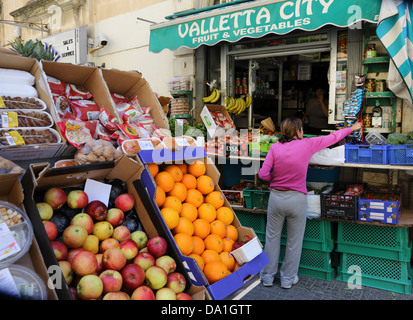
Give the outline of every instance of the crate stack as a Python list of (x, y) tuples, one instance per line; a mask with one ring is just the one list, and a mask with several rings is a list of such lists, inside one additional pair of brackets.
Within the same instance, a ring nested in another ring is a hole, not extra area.
[(262, 245), (265, 247), (266, 233), (266, 226), (267, 214), (263, 213), (254, 213), (245, 211), (237, 210), (233, 208), (236, 215), (238, 219), (243, 226), (252, 228), (256, 234)]
[(409, 237), (409, 228), (399, 227), (391, 227), (361, 224), (345, 223), (338, 223), (336, 249), (340, 256), (340, 264), (338, 268), (337, 280), (376, 288), (404, 294), (410, 294), (412, 289), (412, 280), (410, 274), (410, 261), (411, 257), (412, 243)]
[[(334, 279), (337, 270), (332, 265), (334, 245), (335, 233), (332, 223), (330, 221), (307, 219), (303, 242), (303, 246), (301, 256), (298, 273), (300, 275), (330, 281)], [(280, 265), (284, 259), (287, 237), (286, 224), (284, 224), (281, 237)]]

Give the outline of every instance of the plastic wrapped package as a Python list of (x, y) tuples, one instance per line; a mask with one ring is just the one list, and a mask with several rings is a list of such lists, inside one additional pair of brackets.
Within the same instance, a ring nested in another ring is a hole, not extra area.
[(0, 99), (0, 108), (4, 109), (17, 110), (45, 110), (47, 107), (45, 103), (41, 100), (37, 98), (19, 97), (1, 96)]
[(33, 86), (35, 82), (35, 78), (33, 75), (26, 71), (13, 69), (0, 68), (0, 82), (14, 83), (27, 85), (32, 86)]
[(74, 157), (75, 161), (77, 165), (89, 164), (99, 162), (103, 162), (112, 161), (118, 159), (122, 154), (122, 152), (116, 149), (110, 142), (104, 140), (98, 139), (100, 140), (92, 140), (87, 142), (79, 148)]
[(32, 86), (27, 84), (16, 83), (5, 81), (0, 81), (0, 96), (22, 97), (27, 97), (38, 98), (38, 94), (36, 89)]
[(0, 156), (0, 174), (20, 173), (24, 173), (25, 171), (23, 168), (11, 161)]

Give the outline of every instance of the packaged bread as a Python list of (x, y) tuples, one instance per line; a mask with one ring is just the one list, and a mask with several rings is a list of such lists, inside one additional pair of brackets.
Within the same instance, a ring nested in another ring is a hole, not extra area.
[(136, 154), (141, 151), (144, 150), (148, 150), (163, 149), (166, 147), (165, 146), (159, 138), (153, 137), (152, 138), (138, 139), (134, 139), (126, 140), (122, 142), (122, 149), (123, 153), (128, 154)]
[(82, 146), (78, 149), (74, 157), (75, 163), (78, 165), (88, 164), (100, 162), (104, 162), (113, 161), (117, 159), (122, 155), (121, 151), (117, 150), (110, 142), (104, 140), (98, 139), (100, 140), (92, 140), (87, 142)]
[(164, 137), (163, 142), (167, 148), (173, 151), (177, 151), (180, 150), (185, 147), (196, 147), (198, 146), (196, 142), (193, 137), (187, 136), (182, 136), (178, 137)]

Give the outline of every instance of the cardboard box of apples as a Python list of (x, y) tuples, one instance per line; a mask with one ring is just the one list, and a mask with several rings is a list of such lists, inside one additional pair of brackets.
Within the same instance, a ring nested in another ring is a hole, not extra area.
[(50, 169), (47, 163), (31, 165), (23, 180), (25, 195), (25, 206), (33, 225), (50, 277), (48, 285), (53, 285), (59, 299), (86, 299), (165, 300), (206, 299), (205, 288), (192, 286), (176, 251), (168, 239), (150, 219), (136, 189), (143, 166), (139, 159), (131, 157), (123, 157), (116, 162), (97, 165), (90, 165), (67, 168)]

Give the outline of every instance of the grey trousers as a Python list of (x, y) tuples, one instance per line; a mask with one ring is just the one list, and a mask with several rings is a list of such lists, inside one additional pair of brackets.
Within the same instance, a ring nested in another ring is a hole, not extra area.
[(278, 270), (280, 250), (281, 237), (284, 221), (287, 223), (287, 240), (284, 259), (280, 271), (280, 275), (281, 285), (290, 286), (297, 275), (301, 255), (303, 238), (306, 224), (306, 216), (307, 202), (306, 195), (297, 191), (279, 191), (271, 189), (268, 205), (266, 233), (265, 252), (269, 258), (269, 263), (261, 270), (260, 275), (261, 280), (268, 282), (272, 282)]

